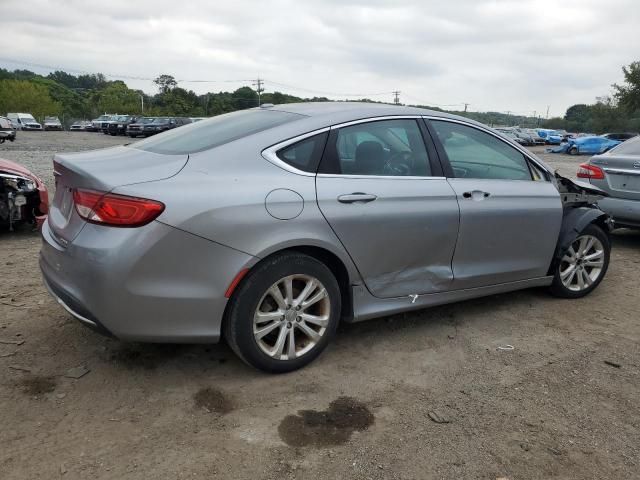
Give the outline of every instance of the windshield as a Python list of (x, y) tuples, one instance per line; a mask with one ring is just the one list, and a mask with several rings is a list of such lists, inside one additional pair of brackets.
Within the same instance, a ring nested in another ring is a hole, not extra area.
[(155, 119), (154, 119), (149, 123), (167, 123), (169, 120), (169, 118), (165, 117), (160, 117)]
[(29, 115), (19, 115), (20, 120), (24, 122), (26, 121), (29, 122), (36, 122), (36, 121), (33, 116)]
[(302, 115), (280, 111), (251, 109), (225, 114), (165, 132), (145, 140), (135, 143), (131, 147), (146, 151), (163, 154), (185, 154), (199, 152), (205, 150), (299, 119), (304, 118)]
[(56, 117), (45, 117), (45, 122), (58, 122), (59, 124), (59, 119)]

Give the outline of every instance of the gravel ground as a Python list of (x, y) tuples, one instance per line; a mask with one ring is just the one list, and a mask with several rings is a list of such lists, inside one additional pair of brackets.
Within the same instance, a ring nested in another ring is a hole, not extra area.
[[(99, 336), (71, 319), (43, 290), (37, 265), (39, 234), (27, 230), (0, 233), (0, 263), (5, 273), (0, 279), (0, 476), (1, 480), (42, 478), (143, 479), (221, 478), (282, 479), (497, 479), (569, 479), (637, 478), (640, 467), (640, 326), (639, 322), (640, 232), (616, 231), (610, 271), (600, 287), (589, 297), (576, 301), (553, 299), (543, 290), (522, 291), (341, 327), (335, 342), (319, 360), (304, 370), (281, 376), (264, 375), (243, 365), (225, 345), (197, 346), (127, 344)], [(22, 162), (52, 185), (51, 158), (53, 152), (101, 148), (129, 141), (93, 133), (20, 133), (17, 142), (0, 146), (0, 157)], [(552, 165), (571, 176), (581, 159), (559, 155), (543, 155)], [(513, 344), (512, 351), (497, 348)]]

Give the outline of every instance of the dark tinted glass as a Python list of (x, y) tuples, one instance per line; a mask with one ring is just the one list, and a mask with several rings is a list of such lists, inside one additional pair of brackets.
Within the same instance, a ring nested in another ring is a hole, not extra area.
[(328, 134), (328, 131), (305, 139), (301, 141), (286, 147), (278, 151), (277, 155), (281, 160), (295, 168), (308, 172), (315, 173), (322, 155)]
[(388, 176), (432, 176), (427, 150), (419, 128), (415, 120), (396, 119), (396, 120), (373, 121), (340, 128), (333, 143), (327, 149), (326, 162), (323, 160), (322, 173), (332, 173), (346, 175)]
[(269, 110), (245, 110), (218, 116), (163, 133), (135, 143), (130, 147), (161, 154), (187, 154), (207, 150), (252, 134), (290, 122), (304, 117), (298, 114)]

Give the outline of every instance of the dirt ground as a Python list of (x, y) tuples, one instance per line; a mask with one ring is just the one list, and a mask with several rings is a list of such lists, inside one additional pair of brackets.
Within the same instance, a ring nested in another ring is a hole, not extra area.
[[(553, 299), (543, 289), (512, 293), (341, 327), (335, 342), (313, 365), (282, 377), (262, 374), (242, 364), (225, 345), (193, 346), (127, 344), (102, 337), (81, 326), (50, 298), (41, 284), (37, 263), (39, 234), (26, 230), (0, 233), (0, 440), (0, 480), (45, 478), (138, 479), (498, 479), (627, 479), (640, 477), (640, 233), (622, 230), (614, 234), (611, 267), (601, 286), (589, 297), (576, 301)], [(0, 157), (20, 161), (52, 184), (51, 153), (104, 147), (129, 141), (96, 133), (19, 133), (16, 143), (0, 145)], [(581, 158), (557, 155), (543, 155), (564, 173), (573, 174)]]

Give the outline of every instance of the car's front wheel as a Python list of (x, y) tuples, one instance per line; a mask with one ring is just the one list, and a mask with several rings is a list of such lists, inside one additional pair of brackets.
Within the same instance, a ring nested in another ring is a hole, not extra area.
[(574, 146), (569, 149), (568, 152), (571, 155), (578, 155), (579, 153), (579, 152), (578, 148)]
[(555, 267), (551, 292), (556, 296), (566, 298), (579, 298), (588, 294), (596, 288), (604, 277), (608, 268), (610, 259), (610, 242), (606, 233), (595, 224), (591, 224), (583, 230), (567, 249)]
[(261, 370), (276, 373), (288, 372), (303, 367), (312, 361), (325, 349), (335, 332), (340, 317), (341, 305), (340, 290), (336, 279), (329, 268), (321, 262), (307, 255), (293, 252), (274, 256), (257, 265), (243, 280), (230, 300), (231, 304), (227, 312), (223, 328), (225, 338), (233, 350), (247, 363)]

